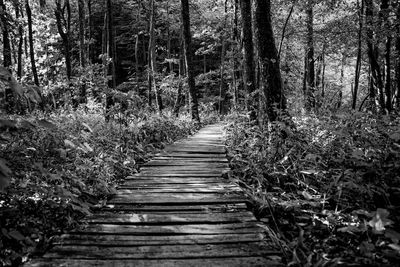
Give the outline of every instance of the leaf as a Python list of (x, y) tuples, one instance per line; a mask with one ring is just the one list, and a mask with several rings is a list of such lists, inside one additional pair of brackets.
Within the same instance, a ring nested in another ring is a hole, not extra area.
[(399, 243), (400, 239), (400, 233), (397, 232), (392, 229), (388, 228), (389, 229), (386, 229), (385, 233), (385, 237), (389, 238), (395, 243)]
[(373, 228), (373, 230), (379, 233), (383, 232), (385, 230), (385, 226), (390, 225), (394, 222), (386, 218), (389, 216), (389, 212), (385, 209), (378, 208), (376, 212), (374, 213), (374, 217), (369, 221), (369, 225)]
[(305, 191), (304, 191), (300, 194), (307, 200), (312, 200), (313, 198), (313, 196), (307, 192)]
[(14, 239), (18, 241), (24, 241), (25, 239), (25, 238), (19, 231), (13, 230), (9, 232), (8, 235)]
[(36, 123), (40, 126), (44, 128), (52, 129), (56, 129), (58, 127), (55, 124), (44, 119), (40, 119), (42, 120), (37, 120)]
[(87, 143), (86, 142), (83, 144), (86, 149), (86, 152), (93, 152), (94, 151), (92, 147)]
[(396, 250), (399, 254), (400, 252), (400, 246), (396, 244), (389, 244), (388, 246), (394, 250)]
[(86, 123), (82, 123), (82, 127), (83, 125), (85, 129), (92, 133), (93, 133), (93, 131), (91, 127), (87, 124)]
[(300, 173), (308, 175), (313, 175), (314, 174), (315, 175), (319, 173), (317, 170), (303, 170), (301, 171), (300, 172)]
[(64, 142), (65, 146), (73, 148), (76, 148), (76, 146), (72, 141), (65, 139)]
[(9, 184), (11, 172), (11, 170), (7, 167), (6, 162), (5, 160), (0, 158), (0, 192), (4, 192), (4, 190)]

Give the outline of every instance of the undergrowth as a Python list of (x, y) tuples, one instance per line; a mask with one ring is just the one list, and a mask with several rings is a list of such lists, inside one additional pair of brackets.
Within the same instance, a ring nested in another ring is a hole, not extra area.
[(227, 142), (232, 172), (231, 177), (244, 188), (254, 201), (254, 205), (257, 216), (264, 219), (276, 233), (276, 237), (286, 256), (286, 263), (290, 266), (378, 266), (396, 264), (400, 261), (399, 229), (400, 221), (400, 119), (387, 116), (376, 116), (358, 113), (319, 118), (310, 116), (293, 118), (295, 128), (280, 124), (280, 139), (272, 141), (268, 130), (255, 126), (251, 126), (245, 117), (235, 114), (228, 117)]
[[(113, 121), (106, 123), (101, 113), (89, 113), (82, 111), (57, 112), (50, 115), (37, 114), (33, 116), (8, 116), (0, 119), (0, 176), (4, 185), (6, 177), (9, 182), (7, 189), (0, 193), (0, 266), (17, 266), (26, 261), (30, 255), (43, 252), (49, 245), (51, 236), (61, 233), (78, 225), (79, 219), (92, 213), (93, 208), (116, 192), (115, 188), (126, 176), (137, 172), (139, 166), (167, 144), (191, 134), (202, 126), (192, 122), (188, 116), (175, 117), (165, 112), (163, 116), (146, 114), (131, 121), (126, 125)], [(203, 119), (203, 124), (211, 122), (216, 118), (211, 115)]]

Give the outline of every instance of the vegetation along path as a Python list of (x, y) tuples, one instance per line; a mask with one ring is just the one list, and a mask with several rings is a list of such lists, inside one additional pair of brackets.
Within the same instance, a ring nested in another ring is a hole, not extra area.
[(223, 175), (229, 168), (222, 136), (221, 125), (217, 124), (203, 128), (195, 135), (168, 146), (165, 151), (143, 166), (140, 173), (127, 177), (125, 183), (119, 187), (118, 192), (107, 204), (101, 212), (86, 219), (87, 224), (83, 229), (74, 231), (62, 236), (51, 250), (40, 259), (36, 259), (27, 265), (34, 266), (199, 266), (278, 266), (277, 257), (280, 253), (264, 233), (264, 229), (257, 221), (252, 213), (247, 210), (246, 199), (239, 187), (229, 182)]

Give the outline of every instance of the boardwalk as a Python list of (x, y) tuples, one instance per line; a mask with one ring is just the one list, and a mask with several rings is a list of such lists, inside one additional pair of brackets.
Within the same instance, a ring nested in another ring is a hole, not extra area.
[(86, 219), (87, 224), (83, 229), (74, 231), (62, 236), (52, 249), (41, 258), (33, 260), (27, 266), (183, 266), (277, 266), (272, 257), (279, 254), (264, 236), (264, 230), (246, 206), (246, 199), (238, 187), (230, 183), (223, 175), (229, 169), (220, 125), (214, 125), (203, 128), (195, 135), (166, 147), (165, 151), (143, 166), (140, 173), (127, 178), (124, 184), (118, 188), (118, 193), (107, 204), (104, 210)]

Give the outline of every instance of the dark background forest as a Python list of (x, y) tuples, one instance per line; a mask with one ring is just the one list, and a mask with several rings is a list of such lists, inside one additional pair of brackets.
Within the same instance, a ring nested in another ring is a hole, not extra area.
[(258, 218), (269, 227), (285, 255), (285, 263), (291, 266), (387, 265), (400, 262), (399, 204), (400, 199), (400, 1), (394, 0), (217, 0), (102, 0), (0, 0), (1, 50), (0, 85), (0, 266), (18, 265), (48, 249), (52, 236), (77, 226), (80, 219), (98, 209), (126, 176), (137, 172), (142, 164), (167, 144), (193, 133), (203, 125), (220, 121), (226, 125), (227, 152), (232, 170), (228, 176), (243, 188), (252, 201), (252, 208)]

